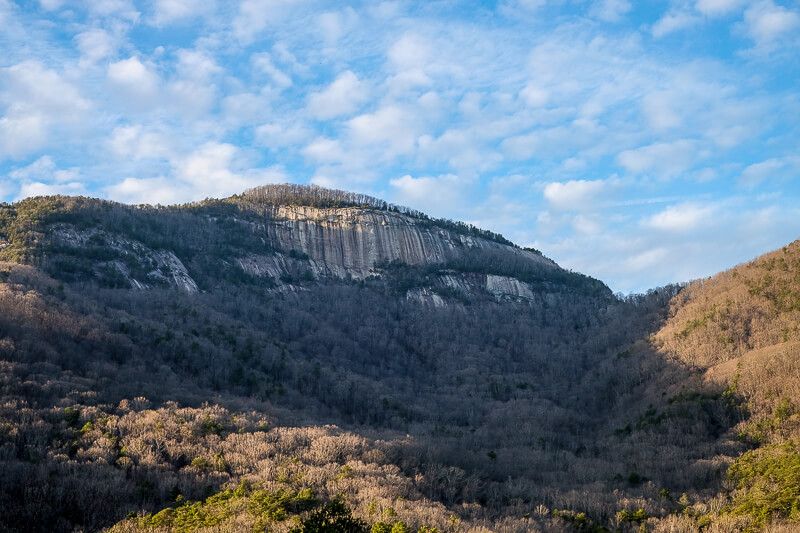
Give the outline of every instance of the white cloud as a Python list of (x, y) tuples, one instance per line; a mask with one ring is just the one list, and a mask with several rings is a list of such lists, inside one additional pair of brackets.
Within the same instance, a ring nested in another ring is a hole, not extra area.
[(406, 175), (389, 181), (394, 191), (393, 198), (397, 203), (428, 212), (436, 216), (446, 216), (454, 210), (463, 200), (465, 184), (458, 176), (451, 174), (432, 177), (414, 177)]
[(793, 170), (796, 173), (795, 178), (800, 177), (800, 158), (772, 158), (767, 160), (752, 164), (746, 167), (743, 171), (740, 177), (740, 183), (748, 187), (754, 187), (767, 180), (775, 178), (782, 178), (790, 175)]
[(659, 177), (666, 178), (672, 177), (688, 169), (698, 157), (696, 143), (686, 139), (670, 142), (656, 143), (646, 146), (621, 152), (617, 158), (617, 163), (632, 174), (652, 174)]
[(297, 2), (293, 0), (244, 0), (240, 3), (238, 13), (233, 21), (233, 28), (235, 36), (244, 43), (252, 42), (262, 31), (271, 26), (277, 27), (289, 11), (290, 7)]
[(167, 97), (169, 98), (172, 109), (185, 115), (189, 118), (197, 118), (202, 119), (207, 117), (209, 112), (216, 100), (217, 92), (214, 84), (196, 80), (177, 79), (170, 82), (167, 86)]
[(631, 3), (627, 0), (599, 0), (594, 3), (589, 11), (591, 15), (607, 22), (616, 22), (623, 18), (631, 9)]
[(747, 0), (697, 0), (695, 7), (698, 11), (708, 16), (719, 16), (727, 14), (741, 7)]
[(353, 113), (367, 99), (368, 95), (365, 85), (353, 72), (348, 70), (339, 75), (324, 91), (310, 93), (307, 106), (311, 115), (318, 119), (325, 120)]
[(255, 137), (257, 142), (261, 145), (270, 148), (277, 148), (301, 144), (310, 138), (313, 132), (302, 124), (295, 123), (285, 124), (274, 122), (260, 125), (255, 129)]
[(178, 179), (192, 186), (193, 194), (198, 195), (216, 197), (222, 197), (241, 192), (248, 188), (267, 183), (286, 181), (284, 173), (279, 169), (274, 167), (270, 168), (252, 167), (248, 159), (235, 145), (224, 143), (210, 142), (205, 144), (186, 156), (176, 161), (175, 168), (175, 174)]
[(788, 33), (800, 28), (800, 13), (775, 4), (770, 0), (756, 2), (745, 11), (744, 20), (747, 34), (754, 40), (759, 47), (767, 47)]
[(714, 206), (688, 203), (671, 206), (653, 215), (644, 221), (645, 225), (658, 230), (668, 232), (685, 232), (695, 230), (709, 224), (716, 210)]
[(395, 91), (399, 91), (418, 86), (427, 86), (431, 84), (432, 80), (426, 71), (432, 59), (432, 47), (428, 40), (414, 33), (407, 33), (392, 44), (388, 51), (388, 61), (397, 74), (390, 80), (390, 88)]
[(64, 4), (64, 0), (39, 0), (40, 7), (46, 11), (54, 11), (60, 8)]
[(269, 89), (257, 94), (248, 92), (228, 95), (222, 99), (221, 105), (223, 118), (228, 125), (233, 128), (249, 125), (257, 124), (271, 118), (274, 114), (272, 109), (273, 95)]
[(679, 110), (685, 108), (685, 100), (681, 101), (681, 96), (669, 91), (657, 91), (646, 95), (643, 99), (642, 104), (643, 111), (650, 127), (656, 130), (665, 130), (680, 127), (683, 123), (683, 119)]
[(56, 195), (86, 195), (86, 190), (84, 184), (79, 182), (62, 183), (52, 184), (37, 182), (23, 184), (20, 188), (17, 198), (17, 200), (30, 197)]
[(340, 11), (322, 13), (317, 18), (317, 23), (321, 33), (324, 44), (328, 47), (334, 47), (340, 39), (354, 28), (358, 20), (358, 15), (353, 8), (349, 7)]
[(0, 119), (0, 159), (5, 157), (18, 158), (36, 151), (46, 146), (53, 132), (60, 129), (80, 128), (82, 119), (90, 108), (90, 102), (83, 98), (77, 89), (57, 72), (46, 68), (36, 61), (27, 61), (0, 70), (0, 102), (5, 108)]
[(311, 142), (303, 150), (303, 154), (307, 157), (319, 162), (329, 163), (334, 162), (341, 162), (345, 157), (345, 153), (339, 141), (329, 138), (319, 137)]
[(117, 17), (127, 21), (134, 22), (139, 19), (140, 14), (130, 0), (93, 0), (84, 4), (92, 15), (99, 17)]
[[(41, 196), (58, 194), (73, 195), (86, 193), (85, 185), (81, 180), (78, 168), (59, 169), (53, 159), (49, 156), (43, 156), (27, 166), (13, 170), (7, 176), (18, 185), (18, 191), (16, 199), (20, 199), (33, 196)], [(7, 192), (10, 193), (10, 184)]]
[(591, 207), (597, 203), (607, 192), (610, 183), (605, 180), (572, 180), (564, 183), (554, 182), (546, 184), (543, 190), (544, 197), (554, 208), (565, 210), (579, 210)]
[(524, 100), (527, 105), (534, 108), (538, 108), (544, 106), (548, 101), (550, 96), (548, 91), (536, 85), (535, 83), (531, 82), (526, 85), (520, 93), (520, 97)]
[(116, 43), (114, 38), (106, 31), (100, 28), (95, 28), (79, 33), (75, 38), (76, 44), (82, 55), (82, 64), (88, 66), (113, 55), (116, 50)]
[(386, 156), (390, 157), (395, 155), (411, 153), (415, 147), (419, 132), (416, 117), (412, 111), (393, 105), (387, 105), (372, 113), (362, 114), (346, 122), (350, 133), (356, 143), (364, 146), (375, 145), (383, 145), (387, 148)]
[(251, 59), (254, 67), (259, 71), (268, 75), (276, 86), (282, 88), (291, 87), (293, 84), (291, 77), (275, 65), (269, 53), (264, 52), (262, 53), (254, 54)]
[(176, 66), (177, 73), (179, 77), (188, 79), (205, 80), (213, 76), (222, 72), (223, 70), (217, 63), (212, 56), (203, 51), (188, 49), (181, 49), (177, 53), (178, 62)]
[(194, 201), (208, 197), (226, 197), (252, 187), (269, 183), (284, 182), (288, 179), (280, 167), (260, 167), (255, 165), (251, 157), (236, 146), (227, 143), (209, 142), (184, 155), (175, 155), (171, 157), (172, 175), (152, 178), (140, 178), (130, 177), (106, 187), (105, 192), (112, 199), (132, 203), (173, 203)]
[(39, 158), (32, 163), (24, 167), (15, 170), (9, 173), (9, 177), (20, 182), (41, 181), (55, 181), (60, 183), (75, 181), (78, 177), (78, 173), (77, 169), (59, 169), (56, 165), (54, 161), (48, 154)]
[(337, 140), (321, 137), (319, 137), (306, 146), (303, 150), (303, 154), (307, 157), (319, 162), (340, 162), (344, 157), (344, 152), (339, 141)]
[(655, 38), (660, 38), (674, 32), (682, 30), (695, 25), (701, 22), (700, 18), (693, 14), (685, 11), (670, 11), (662, 16), (652, 27), (651, 32)]
[(215, 2), (214, 0), (203, 0), (201, 3), (194, 0), (155, 0), (153, 6), (153, 11), (152, 22), (157, 26), (161, 26), (201, 16), (213, 10)]
[(88, 101), (82, 97), (78, 89), (55, 71), (47, 68), (37, 61), (28, 61), (9, 67), (0, 70), (0, 78), (4, 82), (1, 95), (2, 102), (13, 108), (31, 107), (43, 112), (55, 112), (63, 114), (86, 111), (90, 106)]
[(599, 217), (594, 217), (583, 214), (577, 214), (572, 221), (572, 226), (578, 233), (586, 235), (592, 235), (600, 233), (602, 231), (603, 227), (602, 223)]
[(664, 247), (658, 247), (638, 252), (624, 260), (624, 270), (637, 272), (653, 268), (668, 262), (670, 254), (670, 250)]
[(185, 202), (192, 198), (192, 191), (185, 186), (172, 180), (161, 177), (140, 179), (136, 178), (127, 178), (104, 189), (107, 197), (116, 201), (133, 204), (171, 204)]
[(119, 126), (112, 131), (108, 144), (112, 152), (120, 158), (131, 160), (138, 160), (156, 158), (169, 158), (173, 152), (170, 139), (163, 134), (145, 130), (141, 125), (131, 125), (129, 126)]
[(143, 64), (139, 58), (134, 56), (127, 59), (116, 62), (109, 65), (107, 75), (110, 82), (118, 93), (118, 98), (124, 103), (133, 108), (143, 109), (153, 105), (158, 101), (160, 79), (150, 66)]
[(45, 146), (48, 138), (47, 126), (43, 117), (39, 115), (29, 115), (25, 116), (8, 116), (0, 117), (0, 160), (6, 157), (15, 159), (36, 151)]

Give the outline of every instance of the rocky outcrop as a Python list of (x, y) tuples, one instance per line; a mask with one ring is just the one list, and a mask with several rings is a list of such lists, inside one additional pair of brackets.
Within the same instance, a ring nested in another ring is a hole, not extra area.
[(189, 293), (198, 292), (198, 286), (178, 257), (171, 250), (154, 250), (142, 243), (124, 236), (107, 232), (97, 228), (79, 230), (70, 225), (63, 224), (53, 227), (50, 233), (50, 240), (54, 245), (85, 250), (83, 255), (89, 255), (92, 249), (103, 249), (103, 256), (114, 255), (118, 257), (96, 261), (93, 270), (98, 277), (117, 276), (120, 282), (125, 282), (131, 288), (142, 290), (157, 286), (171, 286)]
[(509, 297), (513, 299), (523, 299), (528, 300), (533, 299), (534, 295), (529, 285), (515, 278), (505, 276), (491, 275), (487, 275), (485, 288), (489, 292), (499, 298)]
[(265, 222), (259, 225), (267, 240), (283, 250), (297, 250), (308, 256), (315, 270), (322, 276), (361, 279), (376, 274), (375, 266), (382, 263), (396, 261), (413, 266), (441, 264), (462, 258), (471, 249), (494, 249), (549, 268), (560, 268), (552, 261), (535, 253), (488, 240), (453, 232), (437, 226), (431, 222), (400, 213), (362, 208), (321, 208), (305, 206), (274, 206), (265, 209)]
[(407, 291), (406, 299), (421, 305), (430, 306), (438, 308), (445, 307), (446, 303), (444, 299), (430, 288), (419, 288)]

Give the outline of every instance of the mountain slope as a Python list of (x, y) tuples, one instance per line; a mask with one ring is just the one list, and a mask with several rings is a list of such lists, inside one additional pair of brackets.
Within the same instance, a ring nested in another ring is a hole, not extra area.
[(656, 336), (657, 341), (667, 350), (675, 353), (688, 363), (706, 367), (738, 357), (751, 350), (800, 339), (800, 241), (796, 241), (779, 250), (765, 255), (753, 261), (717, 275), (712, 278), (689, 285), (673, 303), (670, 319)]
[(139, 288), (177, 286), (189, 292), (211, 288), (222, 279), (288, 290), (310, 283), (402, 277), (402, 283), (416, 290), (411, 296), (439, 293), (491, 294), (496, 296), (531, 297), (532, 292), (574, 290), (610, 296), (608, 288), (596, 280), (566, 271), (537, 252), (517, 248), (500, 236), (460, 223), (435, 219), (367, 197), (313, 187), (269, 186), (227, 199), (169, 208), (135, 207), (83, 198), (52, 197), (31, 199), (0, 209), (0, 258), (33, 262), (63, 281), (93, 281), (101, 286)]
[(670, 356), (703, 370), (706, 380), (725, 387), (743, 401), (748, 414), (735, 428), (741, 440), (757, 448), (733, 461), (729, 473), (730, 483), (734, 488), (730, 512), (743, 520), (737, 528), (762, 526), (772, 520), (800, 521), (800, 240), (708, 279), (691, 284), (672, 301), (669, 318), (654, 336), (656, 343)]
[(741, 420), (740, 397), (725, 382), (709, 380), (687, 352), (671, 352), (650, 341), (680, 328), (684, 296), (674, 286), (619, 300), (599, 281), (565, 270), (537, 252), (518, 248), (499, 236), (459, 223), (439, 220), (368, 197), (311, 187), (271, 186), (226, 199), (172, 207), (127, 206), (85, 198), (38, 198), (0, 207), (0, 343), (0, 505), (14, 510), (0, 517), (0, 530), (96, 530), (138, 513), (139, 517), (117, 524), (118, 531), (181, 526), (188, 517), (210, 527), (290, 527), (335, 510), (340, 497), (357, 520), (381, 526), (435, 526), (440, 531), (619, 529), (693, 527), (710, 515), (702, 507), (721, 490), (727, 465), (747, 448), (733, 429)]

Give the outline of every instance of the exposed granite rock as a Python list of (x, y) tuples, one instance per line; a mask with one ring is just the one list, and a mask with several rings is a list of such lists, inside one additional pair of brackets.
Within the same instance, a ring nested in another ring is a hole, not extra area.
[[(117, 259), (97, 262), (93, 271), (99, 276), (103, 271), (114, 271), (125, 279), (131, 288), (143, 290), (156, 286), (173, 286), (189, 293), (198, 292), (198, 286), (182, 262), (171, 250), (154, 250), (140, 242), (126, 237), (95, 228), (79, 230), (70, 225), (62, 224), (53, 227), (49, 237), (55, 245), (77, 248), (88, 248), (100, 246), (107, 250), (112, 251), (125, 260)], [(129, 264), (134, 264), (145, 274), (138, 277), (132, 273)]]
[(406, 299), (422, 305), (431, 306), (439, 308), (447, 306), (445, 300), (439, 295), (429, 288), (418, 288), (407, 291), (406, 295)]
[(497, 297), (510, 297), (516, 299), (524, 299), (529, 300), (535, 297), (529, 285), (515, 278), (495, 275), (487, 275), (485, 289)]
[(286, 250), (298, 250), (308, 255), (321, 275), (342, 278), (362, 279), (376, 273), (375, 266), (383, 262), (399, 261), (414, 266), (444, 263), (461, 258), (468, 249), (494, 249), (521, 256), (530, 261), (554, 268), (559, 268), (554, 262), (537, 254), (488, 240), (452, 232), (436, 226), (429, 222), (400, 213), (362, 208), (320, 208), (304, 206), (270, 206), (265, 214), (268, 221), (261, 226), (269, 241)]

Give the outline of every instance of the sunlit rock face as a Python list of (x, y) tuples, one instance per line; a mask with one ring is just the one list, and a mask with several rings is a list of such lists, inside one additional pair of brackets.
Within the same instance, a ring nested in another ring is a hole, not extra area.
[(401, 213), (359, 208), (320, 208), (304, 206), (278, 206), (268, 209), (269, 221), (264, 226), (269, 239), (283, 249), (300, 251), (308, 256), (315, 271), (335, 277), (361, 279), (374, 274), (376, 264), (395, 261), (414, 266), (440, 264), (459, 259), (470, 249), (494, 249), (519, 256), (526, 260), (557, 268), (555, 263), (537, 254), (488, 240), (460, 234), (439, 227), (426, 220), (421, 220)]

